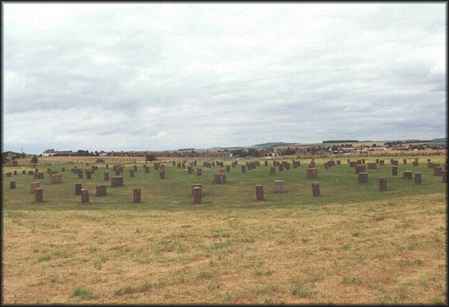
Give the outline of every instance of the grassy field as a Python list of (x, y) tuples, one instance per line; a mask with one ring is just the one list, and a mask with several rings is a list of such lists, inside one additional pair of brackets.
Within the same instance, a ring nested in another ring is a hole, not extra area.
[[(139, 169), (134, 179), (125, 171), (125, 187), (109, 188), (107, 197), (95, 197), (95, 184), (104, 184), (102, 163), (91, 180), (77, 178), (70, 170), (73, 166), (85, 167), (84, 161), (71, 162), (44, 159), (39, 166), (40, 170), (66, 168), (63, 184), (50, 185), (47, 173), (42, 181), (45, 203), (36, 204), (30, 190), (31, 176), (21, 174), (21, 170), (29, 167), (4, 168), (4, 172), (16, 169), (20, 175), (9, 178), (3, 176), (3, 247), (4, 303), (375, 303), (446, 303), (446, 194), (446, 185), (425, 165), (426, 157), (420, 157), (420, 166), (403, 165), (401, 157), (398, 177), (392, 177), (389, 157), (382, 157), (387, 163), (376, 170), (369, 170), (369, 184), (359, 185), (353, 169), (342, 160), (342, 165), (326, 170), (318, 159), (318, 179), (306, 179), (306, 165), (310, 160), (301, 160), (301, 166), (269, 176), (269, 167), (261, 166), (242, 175), (239, 167), (232, 168), (224, 185), (212, 185), (214, 169), (203, 168), (203, 176), (190, 175), (185, 170), (169, 166), (164, 181), (152, 167), (148, 175), (142, 169), (143, 161), (138, 161)], [(191, 202), (191, 186), (194, 182), (203, 184), (204, 196), (202, 204), (193, 206)], [(78, 181), (89, 189), (92, 203), (83, 206), (73, 187)], [(401, 178), (402, 170), (422, 171), (424, 184), (418, 185)], [(284, 179), (289, 193), (274, 194), (274, 179)], [(131, 190), (136, 187), (142, 188), (142, 204), (131, 204)], [(264, 184), (266, 201), (255, 202), (255, 184)], [(322, 197), (312, 198), (311, 181), (320, 181)], [(387, 176), (389, 191), (378, 192), (377, 178)], [(9, 190), (10, 179), (17, 181), (17, 189)], [(443, 163), (445, 156), (431, 157), (434, 162)]]

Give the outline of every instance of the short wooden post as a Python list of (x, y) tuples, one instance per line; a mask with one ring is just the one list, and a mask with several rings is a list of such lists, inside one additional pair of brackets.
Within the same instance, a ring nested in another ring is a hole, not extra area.
[(422, 184), (422, 174), (419, 172), (415, 172), (414, 175), (414, 180), (415, 184), (419, 184), (418, 185)]
[(40, 182), (34, 181), (36, 182), (32, 182), (31, 185), (31, 193), (35, 193), (35, 190), (38, 188), (40, 188)]
[(382, 178), (384, 177), (378, 179), (379, 187), (379, 191), (382, 192), (387, 190), (387, 182), (386, 178)]
[(99, 197), (106, 196), (107, 192), (106, 187), (106, 185), (97, 185), (96, 188), (96, 192), (95, 196)]
[(278, 193), (282, 193), (286, 192), (286, 190), (284, 186), (284, 180), (275, 180), (275, 191), (273, 192)]
[(368, 164), (367, 162), (368, 169), (377, 169), (377, 163), (369, 162)]
[(319, 197), (320, 195), (320, 186), (319, 182), (313, 182), (312, 185), (312, 191), (313, 197)]
[(117, 187), (122, 186), (124, 185), (123, 181), (123, 177), (121, 176), (112, 176), (111, 179), (111, 187)]
[(133, 189), (133, 203), (140, 203), (141, 201), (141, 189), (139, 188), (135, 188), (137, 189)]
[(75, 195), (79, 195), (81, 194), (82, 184), (80, 183), (75, 183), (74, 187)]
[(39, 187), (40, 188), (36, 188), (34, 193), (35, 197), (35, 202), (43, 202), (43, 189)]
[(357, 166), (356, 164), (355, 173), (358, 174), (364, 172), (366, 172), (366, 165), (364, 164), (358, 164)]
[(368, 173), (364, 172), (360, 172), (358, 175), (358, 182), (361, 184), (368, 183)]
[(406, 179), (411, 180), (412, 178), (412, 171), (408, 170), (407, 170), (403, 172), (403, 178)]
[(197, 186), (194, 186), (192, 190), (192, 203), (195, 204), (200, 204), (202, 199), (201, 187)]
[(87, 189), (83, 188), (81, 190), (81, 203), (88, 203), (90, 202), (89, 197), (89, 191)]
[(264, 199), (264, 192), (263, 185), (256, 185), (256, 200), (259, 201), (263, 201)]
[(398, 176), (398, 167), (396, 166), (392, 166), (392, 176)]
[(436, 176), (440, 176), (442, 175), (442, 171), (443, 171), (442, 167), (438, 166), (436, 167), (434, 167), (433, 170), (433, 175)]
[(317, 168), (308, 168), (307, 171), (307, 178), (316, 178), (317, 176)]

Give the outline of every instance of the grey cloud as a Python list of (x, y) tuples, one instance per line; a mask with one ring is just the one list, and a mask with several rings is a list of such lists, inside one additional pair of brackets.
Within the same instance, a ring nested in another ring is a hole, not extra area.
[(419, 136), (440, 137), (445, 134), (445, 52), (445, 23), (444, 4), (287, 4), (167, 3), (168, 4), (48, 4), (38, 11), (25, 5), (6, 4), (4, 38), (5, 54), (5, 145), (15, 149), (19, 145), (31, 149), (61, 146), (65, 148), (81, 146), (103, 149), (163, 149), (185, 147), (246, 145), (277, 140), (307, 142), (333, 138), (394, 138)]

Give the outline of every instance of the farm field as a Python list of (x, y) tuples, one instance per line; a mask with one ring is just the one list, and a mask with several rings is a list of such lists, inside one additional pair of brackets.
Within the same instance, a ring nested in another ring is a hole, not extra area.
[[(421, 157), (418, 166), (412, 166), (412, 158), (404, 165), (401, 157), (393, 157), (399, 161), (399, 176), (391, 176), (390, 157), (380, 157), (386, 164), (368, 171), (368, 184), (359, 184), (354, 169), (342, 158), (340, 164), (325, 170), (323, 163), (329, 159), (317, 159), (318, 178), (306, 178), (308, 159), (300, 159), (301, 166), (270, 175), (271, 161), (243, 174), (239, 164), (226, 173), (226, 184), (212, 184), (217, 168), (202, 167), (202, 177), (167, 163), (166, 178), (162, 179), (149, 161), (150, 173), (143, 172), (144, 160), (137, 161), (138, 170), (132, 179), (128, 171), (135, 164), (131, 161), (124, 163), (124, 187), (111, 188), (103, 178), (105, 165), (90, 159), (74, 161), (48, 158), (41, 160), (37, 167), (46, 174), (43, 180), (21, 172), (35, 169), (29, 164), (3, 168), (3, 245), (4, 303), (373, 303), (446, 303), (446, 218), (446, 185), (426, 163), (427, 158), (441, 165), (447, 160), (445, 156)], [(80, 183), (90, 191), (90, 204), (81, 204), (79, 196), (74, 194), (74, 183)], [(70, 171), (74, 166), (86, 169), (94, 165), (98, 167), (91, 179), (81, 179)], [(44, 192), (44, 203), (36, 203), (30, 189), (32, 181), (40, 181)], [(202, 204), (192, 205), (191, 186), (196, 183), (203, 184)], [(47, 168), (57, 171), (65, 170), (63, 184), (50, 184)], [(407, 170), (422, 172), (422, 184), (402, 178), (402, 173)], [(264, 186), (266, 201), (255, 201), (255, 187), (258, 183)], [(132, 188), (142, 188), (142, 203), (131, 203)], [(273, 193), (276, 179), (283, 179), (288, 193)], [(95, 197), (95, 187), (100, 184), (107, 184), (107, 196)], [(387, 178), (387, 191), (379, 192), (377, 180), (380, 176)], [(321, 197), (312, 197), (311, 183), (320, 182)], [(117, 162), (105, 159), (112, 177), (112, 164)], [(16, 180), (16, 189), (9, 189), (10, 180)], [(5, 172), (18, 171), (16, 176), (6, 177)], [(368, 157), (365, 162), (373, 162), (377, 157)]]

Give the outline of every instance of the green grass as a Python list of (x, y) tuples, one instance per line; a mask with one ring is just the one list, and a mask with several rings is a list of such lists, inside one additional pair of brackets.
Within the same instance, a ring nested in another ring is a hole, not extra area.
[(72, 297), (75, 297), (84, 300), (94, 299), (95, 297), (95, 295), (87, 289), (83, 288), (77, 288), (73, 290)]
[(292, 295), (302, 298), (307, 298), (312, 296), (313, 295), (313, 291), (308, 286), (301, 283), (296, 283), (292, 286), (291, 291)]
[(42, 256), (38, 258), (38, 262), (46, 262), (50, 260), (52, 258), (48, 255), (43, 255), (45, 256)]
[(360, 285), (362, 283), (360, 279), (361, 278), (356, 277), (352, 276), (354, 277), (345, 276), (342, 281), (343, 284), (354, 285)]
[[(140, 164), (135, 176), (131, 178), (128, 171), (133, 164), (126, 165), (124, 173), (125, 187), (109, 188), (109, 183), (103, 181), (104, 164), (98, 164), (99, 168), (91, 179), (80, 179), (69, 171), (75, 165), (68, 163), (59, 164), (53, 163), (52, 168), (58, 170), (65, 166), (64, 184), (50, 185), (48, 173), (41, 182), (44, 192), (44, 204), (33, 203), (33, 196), (29, 191), (31, 182), (35, 181), (32, 176), (19, 174), (10, 178), (17, 181), (17, 189), (9, 190), (9, 180), (4, 180), (4, 208), (11, 210), (19, 209), (40, 210), (90, 210), (113, 209), (136, 210), (159, 209), (168, 210), (187, 209), (196, 210), (191, 201), (191, 184), (202, 183), (204, 192), (203, 202), (199, 207), (214, 210), (227, 208), (232, 209), (270, 207), (314, 207), (331, 202), (342, 202), (351, 203), (392, 198), (410, 195), (427, 194), (445, 191), (445, 184), (441, 183), (441, 177), (433, 176), (433, 171), (425, 165), (425, 158), (420, 158), (420, 165), (416, 166), (399, 164), (399, 176), (392, 177), (388, 157), (383, 157), (386, 164), (375, 170), (368, 170), (369, 175), (368, 184), (358, 184), (354, 170), (342, 159), (341, 165), (325, 170), (322, 164), (323, 160), (318, 160), (318, 179), (306, 179), (307, 160), (302, 160), (300, 168), (291, 168), (273, 176), (269, 175), (270, 162), (267, 168), (263, 165), (242, 175), (239, 166), (232, 168), (230, 173), (226, 173), (227, 181), (225, 185), (217, 185), (212, 183), (216, 169), (203, 168), (203, 176), (190, 175), (184, 170), (168, 165), (166, 179), (161, 180), (157, 171), (152, 168), (147, 175)], [(89, 189), (91, 204), (81, 205), (79, 196), (74, 195), (74, 183), (80, 183)], [(415, 185), (413, 181), (401, 179), (403, 170), (420, 171), (423, 175), (423, 185)], [(266, 202), (255, 202), (255, 184), (264, 184)], [(273, 193), (275, 179), (284, 179), (288, 193)], [(131, 203), (132, 188), (142, 188), (142, 203), (138, 204)], [(107, 197), (95, 197), (95, 185), (107, 184)], [(320, 181), (321, 197), (316, 198), (312, 197), (311, 185), (312, 181)], [(377, 179), (381, 177), (387, 177), (388, 191), (379, 193)], [(443, 163), (443, 157), (432, 157), (433, 161)], [(48, 165), (42, 164), (37, 167), (45, 172)], [(5, 167), (4, 172), (13, 170), (13, 167)], [(376, 161), (374, 157), (365, 161)], [(78, 164), (79, 169), (86, 166)], [(109, 169), (111, 175), (113, 170)]]

